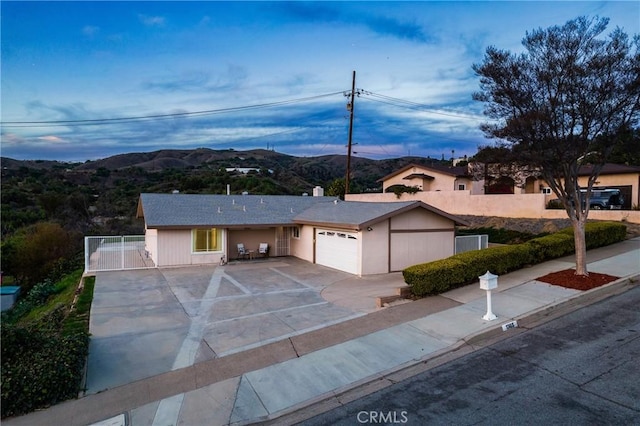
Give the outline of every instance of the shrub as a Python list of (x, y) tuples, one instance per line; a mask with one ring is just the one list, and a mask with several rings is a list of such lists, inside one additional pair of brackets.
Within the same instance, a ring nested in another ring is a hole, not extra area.
[(547, 235), (547, 233), (535, 234), (503, 228), (481, 227), (476, 228), (458, 229), (457, 231), (457, 235), (470, 235), (487, 234), (490, 243), (505, 244), (515, 244), (527, 241), (537, 237)]
[[(554, 234), (533, 239), (525, 243), (507, 246), (493, 247), (483, 250), (470, 251), (432, 262), (412, 266), (403, 270), (403, 276), (406, 283), (412, 287), (413, 294), (420, 296), (438, 294), (473, 282), (487, 271), (497, 275), (501, 275), (528, 265), (567, 255), (575, 251), (573, 232), (570, 227)], [(626, 236), (626, 226), (620, 223), (612, 222), (589, 222), (585, 228), (585, 233), (588, 249), (603, 246), (624, 240)]]
[(534, 255), (534, 263), (537, 263), (567, 255), (573, 253), (575, 249), (574, 239), (572, 235), (562, 232), (554, 234), (530, 240), (526, 244), (530, 245), (532, 252)]
[(15, 318), (2, 314), (1, 347), (1, 417), (24, 414), (77, 396), (81, 385), (84, 365), (88, 351), (89, 338), (88, 329), (89, 312), (92, 298), (94, 279), (88, 280), (78, 298), (76, 309), (69, 312), (70, 299), (62, 296), (68, 293), (72, 298), (80, 270), (54, 285), (49, 282), (37, 285), (31, 291), (23, 304), (22, 313), (18, 312)]
[(42, 330), (13, 325), (2, 325), (2, 356), (1, 387), (2, 391), (1, 410), (2, 417), (22, 414), (60, 402), (67, 399), (77, 397), (82, 377), (82, 371), (88, 350), (88, 333), (76, 333), (65, 335), (49, 330)]
[(465, 270), (465, 264), (459, 260), (452, 257), (423, 264), (414, 265), (403, 270), (403, 276), (406, 283), (411, 286), (413, 293), (420, 296), (434, 294), (439, 294), (452, 288), (453, 283), (465, 284), (468, 276)]
[[(585, 237), (587, 249), (589, 249), (601, 247), (622, 241), (626, 238), (626, 225), (619, 222), (588, 222), (585, 226)], [(573, 239), (573, 228), (569, 227), (558, 232), (570, 235)]]

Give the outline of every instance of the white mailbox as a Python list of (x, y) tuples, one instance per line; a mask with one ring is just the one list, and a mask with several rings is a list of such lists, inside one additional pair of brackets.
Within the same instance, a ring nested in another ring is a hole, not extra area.
[(483, 319), (489, 321), (494, 320), (498, 317), (492, 312), (491, 291), (497, 288), (497, 280), (498, 276), (490, 273), (488, 270), (485, 275), (479, 276), (480, 288), (487, 291), (487, 313), (483, 317)]
[(481, 289), (486, 290), (492, 290), (497, 288), (497, 282), (498, 276), (490, 273), (488, 270), (485, 274), (479, 277), (480, 287)]

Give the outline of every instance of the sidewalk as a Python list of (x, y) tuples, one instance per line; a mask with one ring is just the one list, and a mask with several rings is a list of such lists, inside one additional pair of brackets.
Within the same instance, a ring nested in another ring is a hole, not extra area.
[(635, 286), (640, 270), (640, 237), (588, 252), (589, 271), (622, 277), (614, 283), (586, 292), (558, 287), (535, 281), (536, 277), (575, 266), (573, 255), (500, 276), (497, 290), (493, 292), (493, 312), (499, 317), (492, 322), (481, 319), (486, 312), (486, 293), (473, 284), (438, 296), (396, 306), (312, 332), (225, 357), (214, 359), (54, 406), (48, 409), (3, 421), (6, 425), (92, 424), (109, 425), (202, 425), (246, 424), (277, 419), (277, 424), (291, 424), (338, 405), (338, 399), (354, 399), (459, 355), (473, 351), (482, 341), (504, 337), (523, 330), (516, 327), (503, 332), (502, 326), (515, 319), (520, 327), (527, 327)]

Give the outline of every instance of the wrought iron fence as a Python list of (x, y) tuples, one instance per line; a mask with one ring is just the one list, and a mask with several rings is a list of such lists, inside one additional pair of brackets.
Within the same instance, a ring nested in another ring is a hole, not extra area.
[(455, 254), (462, 253), (468, 251), (486, 249), (488, 246), (488, 235), (484, 234), (480, 235), (475, 235), (455, 236)]
[(153, 268), (155, 265), (145, 247), (145, 235), (139, 235), (137, 236), (93, 236), (85, 237), (85, 273), (91, 272), (133, 269)]

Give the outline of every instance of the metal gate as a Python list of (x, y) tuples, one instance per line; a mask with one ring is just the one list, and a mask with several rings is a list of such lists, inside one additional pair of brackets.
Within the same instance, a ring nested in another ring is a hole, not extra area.
[(131, 269), (155, 268), (155, 265), (145, 247), (145, 235), (137, 236), (93, 236), (85, 237), (85, 273), (101, 271), (107, 271)]
[(484, 234), (480, 235), (455, 236), (455, 254), (462, 253), (468, 251), (486, 249), (488, 246), (488, 235)]

